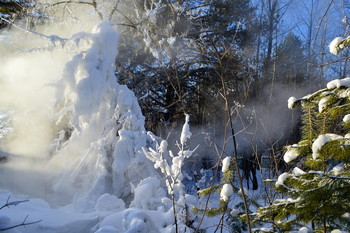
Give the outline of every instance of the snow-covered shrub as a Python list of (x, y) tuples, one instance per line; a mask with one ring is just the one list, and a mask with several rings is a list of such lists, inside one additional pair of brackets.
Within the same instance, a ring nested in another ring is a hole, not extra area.
[[(189, 124), (189, 115), (186, 115), (180, 138), (180, 144), (178, 144), (179, 151), (176, 156), (171, 150), (168, 150), (168, 145), (167, 141), (163, 140), (159, 143), (155, 137), (151, 137), (156, 144), (156, 149), (148, 148), (149, 149), (144, 148), (144, 152), (149, 160), (153, 161), (155, 169), (159, 169), (164, 176), (168, 194), (171, 196), (172, 200), (165, 200), (168, 198), (163, 198), (163, 202), (171, 205), (170, 209), (174, 214), (174, 229), (178, 232), (191, 232), (194, 230), (188, 227), (194, 222), (189, 220), (191, 215), (190, 210), (195, 203), (193, 196), (185, 194), (183, 181), (184, 175), (182, 172), (182, 168), (186, 159), (188, 159), (193, 154), (194, 150), (186, 149), (187, 142), (191, 135)], [(171, 162), (169, 165), (169, 159)]]

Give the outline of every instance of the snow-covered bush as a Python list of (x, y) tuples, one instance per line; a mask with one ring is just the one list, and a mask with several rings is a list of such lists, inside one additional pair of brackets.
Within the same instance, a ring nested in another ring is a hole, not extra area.
[[(192, 225), (194, 220), (190, 211), (195, 204), (195, 198), (189, 194), (185, 194), (183, 181), (184, 175), (182, 172), (182, 168), (186, 159), (190, 158), (195, 150), (185, 149), (187, 144), (188, 139), (190, 139), (191, 135), (189, 124), (189, 120), (190, 116), (186, 114), (184, 123), (180, 137), (180, 144), (178, 144), (179, 151), (176, 156), (171, 150), (168, 150), (168, 145), (167, 141), (163, 140), (159, 143), (155, 137), (150, 134), (156, 144), (156, 149), (149, 148), (143, 150), (147, 157), (149, 159), (153, 162), (155, 168), (160, 170), (164, 177), (168, 193), (171, 196), (172, 200), (167, 200), (167, 198), (163, 198), (163, 202), (171, 205), (170, 211), (173, 212), (174, 222), (174, 229), (178, 232), (193, 232)], [(169, 164), (169, 159), (172, 162)]]

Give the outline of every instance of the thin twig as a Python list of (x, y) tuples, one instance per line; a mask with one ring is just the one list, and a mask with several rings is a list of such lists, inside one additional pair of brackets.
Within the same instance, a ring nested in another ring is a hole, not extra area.
[(22, 223), (8, 227), (4, 228), (1, 228), (0, 231), (5, 231), (16, 228), (23, 226), (25, 227), (26, 226), (36, 224), (42, 221), (42, 220), (35, 221), (31, 222), (26, 222), (26, 221), (29, 216), (28, 214), (23, 221)]
[(16, 201), (10, 202), (9, 201), (11, 196), (9, 196), (6, 202), (6, 204), (4, 204), (4, 205), (0, 207), (0, 210), (4, 208), (12, 206), (16, 206), (20, 204), (21, 203), (28, 202), (29, 200)]

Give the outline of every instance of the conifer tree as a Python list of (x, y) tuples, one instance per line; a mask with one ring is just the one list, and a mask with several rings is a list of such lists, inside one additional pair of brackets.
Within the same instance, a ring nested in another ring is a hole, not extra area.
[(332, 80), (327, 84), (327, 88), (323, 89), (299, 99), (292, 97), (287, 101), (290, 108), (301, 107), (303, 111), (302, 120), (302, 140), (296, 144), (286, 147), (284, 161), (295, 166), (290, 172), (285, 172), (279, 176), (275, 185), (276, 190), (281, 193), (282, 198), (276, 200), (269, 206), (259, 208), (255, 216), (255, 222), (271, 222), (272, 232), (283, 232), (291, 230), (297, 230), (301, 227), (306, 227), (315, 232), (329, 232), (335, 229), (345, 230), (350, 228), (350, 131), (350, 78)]

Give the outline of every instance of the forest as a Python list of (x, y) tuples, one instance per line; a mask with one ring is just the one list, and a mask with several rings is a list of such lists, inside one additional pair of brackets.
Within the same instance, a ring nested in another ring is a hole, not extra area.
[(343, 0), (0, 0), (0, 230), (9, 233), (64, 233), (208, 232), (323, 232), (341, 233), (350, 231), (350, 99), (349, 52), (350, 2)]

